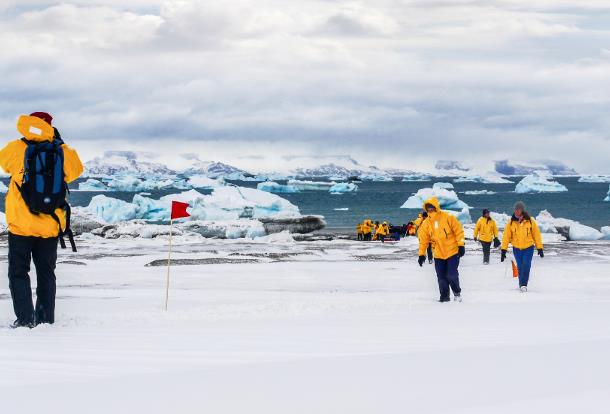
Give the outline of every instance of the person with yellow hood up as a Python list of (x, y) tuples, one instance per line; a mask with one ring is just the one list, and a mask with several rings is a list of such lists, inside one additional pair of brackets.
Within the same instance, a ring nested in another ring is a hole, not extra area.
[[(9, 142), (0, 152), (0, 167), (11, 176), (10, 184), (6, 198), (6, 218), (8, 226), (8, 269), (9, 287), (17, 320), (13, 323), (12, 327), (32, 327), (41, 323), (54, 323), (56, 284), (55, 270), (57, 257), (57, 245), (59, 240), (64, 248), (63, 235), (67, 234), (75, 250), (69, 227), (69, 207), (66, 201), (67, 184), (80, 176), (83, 170), (83, 166), (76, 151), (64, 144), (58, 131), (51, 124), (52, 116), (43, 112), (35, 112), (28, 116), (24, 115), (19, 118), (17, 128), (24, 138)], [(36, 269), (37, 281), (36, 295), (37, 299), (35, 308), (33, 303), (29, 272), (32, 258)]]
[(439, 302), (450, 302), (450, 288), (453, 292), (455, 301), (462, 301), (458, 270), (460, 259), (465, 253), (464, 228), (454, 215), (441, 210), (439, 202), (435, 196), (424, 201), (424, 209), (428, 214), (428, 218), (423, 222), (418, 231), (419, 243), (419, 255), (418, 262), (421, 267), (426, 259), (425, 254), (428, 247), (432, 245), (440, 295)]
[(490, 259), (491, 246), (493, 240), (494, 248), (500, 247), (500, 242), (498, 238), (498, 230), (496, 222), (491, 218), (489, 209), (484, 209), (481, 216), (475, 225), (474, 234), (474, 239), (475, 243), (477, 240), (481, 243), (483, 251), (483, 262), (485, 265), (489, 265)]
[(366, 219), (362, 224), (361, 228), (363, 236), (363, 240), (366, 241), (371, 241), (372, 239), (373, 224), (371, 219)]
[(362, 231), (363, 223), (359, 223), (356, 225), (357, 239), (359, 241), (363, 240), (363, 233)]
[(527, 292), (531, 266), (535, 246), (540, 257), (544, 259), (544, 254), (541, 233), (536, 222), (528, 213), (525, 209), (525, 204), (519, 200), (514, 207), (514, 213), (510, 221), (506, 226), (503, 235), (501, 251), (501, 262), (505, 260), (509, 243), (513, 245), (513, 254), (518, 268), (520, 291)]

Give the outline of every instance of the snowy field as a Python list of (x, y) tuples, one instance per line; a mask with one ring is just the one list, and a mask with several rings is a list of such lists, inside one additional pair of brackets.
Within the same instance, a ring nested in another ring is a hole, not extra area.
[(241, 241), (176, 241), (169, 311), (163, 311), (165, 267), (146, 265), (163, 263), (167, 253), (164, 239), (148, 240), (79, 240), (80, 253), (59, 252), (57, 324), (28, 330), (7, 328), (13, 318), (6, 274), (6, 241), (1, 242), (2, 274), (0, 285), (0, 393), (3, 413), (405, 413), (609, 413), (610, 404), (610, 242), (547, 243), (545, 259), (535, 258), (529, 293), (522, 294), (496, 251), (489, 266), (483, 266), (480, 249), (471, 242), (461, 268), (464, 303), (439, 304), (433, 265), (417, 266), (414, 238), (395, 244), (365, 244), (349, 241), (252, 243)]

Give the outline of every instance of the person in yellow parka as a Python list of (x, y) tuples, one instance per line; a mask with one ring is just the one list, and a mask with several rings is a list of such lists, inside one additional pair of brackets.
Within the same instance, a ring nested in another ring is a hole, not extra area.
[(474, 239), (475, 243), (477, 240), (481, 243), (483, 251), (483, 262), (485, 265), (489, 265), (490, 259), (490, 255), (492, 240), (494, 244), (494, 248), (500, 247), (500, 242), (498, 238), (498, 230), (496, 222), (491, 218), (489, 209), (484, 209), (481, 216), (475, 225), (474, 234)]
[(440, 295), (439, 302), (450, 302), (450, 287), (453, 292), (455, 301), (462, 301), (458, 270), (460, 259), (465, 253), (464, 228), (454, 215), (441, 210), (439, 202), (435, 196), (424, 201), (424, 209), (428, 214), (428, 218), (423, 222), (418, 231), (419, 243), (419, 255), (418, 262), (421, 267), (426, 259), (425, 254), (428, 247), (432, 245)]
[[(12, 327), (32, 327), (40, 323), (54, 323), (54, 318), (56, 287), (55, 269), (56, 265), (58, 237), (66, 228), (66, 214), (63, 208), (47, 208), (51, 214), (44, 214), (45, 209), (40, 203), (66, 203), (62, 187), (79, 177), (84, 169), (76, 151), (63, 143), (58, 131), (51, 125), (52, 117), (48, 113), (36, 112), (28, 116), (24, 115), (19, 118), (17, 128), (24, 138), (9, 142), (0, 152), (0, 167), (11, 176), (10, 184), (6, 198), (6, 219), (8, 226), (8, 267), (9, 286), (17, 319)], [(37, 301), (34, 309), (29, 275), (30, 263), (32, 259), (36, 268), (37, 280)], [(46, 193), (41, 193), (39, 189), (46, 189), (58, 199), (51, 201), (51, 196)], [(32, 197), (33, 191), (39, 191), (40, 199)], [(27, 195), (27, 203), (23, 195)], [(63, 163), (63, 178), (61, 167)]]
[(501, 251), (501, 262), (505, 260), (509, 243), (513, 245), (513, 252), (519, 273), (519, 283), (521, 292), (527, 292), (531, 266), (535, 246), (540, 257), (543, 258), (544, 254), (541, 233), (535, 220), (529, 215), (525, 209), (525, 204), (519, 200), (514, 207), (514, 213), (504, 230)]
[(363, 223), (359, 223), (356, 225), (357, 239), (358, 241), (363, 240), (363, 230), (362, 232)]
[(367, 219), (363, 222), (362, 227), (363, 240), (366, 241), (370, 241), (372, 240), (372, 236), (373, 224), (371, 219)]
[(378, 225), (376, 229), (376, 233), (375, 233), (378, 240), (379, 240), (383, 243), (385, 242), (385, 238), (389, 235), (389, 228), (388, 223), (384, 221), (383, 223)]

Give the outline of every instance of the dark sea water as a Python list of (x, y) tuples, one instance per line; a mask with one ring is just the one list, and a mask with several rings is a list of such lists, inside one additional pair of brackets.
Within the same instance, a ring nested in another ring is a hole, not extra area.
[[(568, 218), (599, 229), (603, 226), (610, 226), (610, 202), (603, 201), (607, 194), (609, 185), (604, 183), (577, 183), (578, 178), (569, 177), (556, 179), (568, 188), (569, 192), (536, 194), (514, 194), (515, 184), (499, 184), (453, 183), (458, 196), (472, 208), (471, 213), (473, 220), (480, 216), (480, 212), (484, 207), (497, 212), (512, 213), (512, 207), (517, 200), (523, 200), (531, 214), (536, 215), (545, 208), (554, 216)], [(450, 178), (434, 180), (430, 182), (368, 182), (358, 183), (359, 188), (358, 192), (339, 195), (332, 195), (325, 191), (310, 191), (293, 194), (279, 194), (298, 206), (303, 214), (324, 215), (329, 228), (353, 228), (356, 223), (366, 218), (398, 224), (406, 223), (417, 216), (418, 210), (399, 209), (407, 198), (421, 188), (431, 187), (433, 182), (452, 182)], [(73, 191), (70, 196), (71, 204), (75, 206), (87, 205), (92, 197), (98, 193)], [(130, 201), (135, 193), (123, 192), (106, 192), (108, 196)], [(472, 190), (487, 190), (497, 192), (492, 195), (467, 195), (460, 192)], [(155, 198), (179, 191), (151, 191), (151, 197)], [(255, 188), (257, 183), (253, 182), (233, 182), (238, 185)], [(4, 195), (1, 196), (2, 207), (4, 211)], [(348, 208), (348, 211), (338, 211), (337, 208)], [(7, 185), (9, 179), (2, 179)], [(518, 177), (511, 180), (518, 182)], [(211, 191), (200, 191), (207, 194)]]

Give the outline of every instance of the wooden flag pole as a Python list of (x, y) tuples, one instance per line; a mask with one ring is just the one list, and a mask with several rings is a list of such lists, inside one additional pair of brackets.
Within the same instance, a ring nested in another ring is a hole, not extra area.
[(166, 289), (165, 302), (165, 311), (169, 310), (168, 309), (169, 290), (170, 278), (171, 257), (172, 249), (172, 242), (173, 218), (172, 220), (171, 218), (170, 223), (169, 247), (167, 265)]

